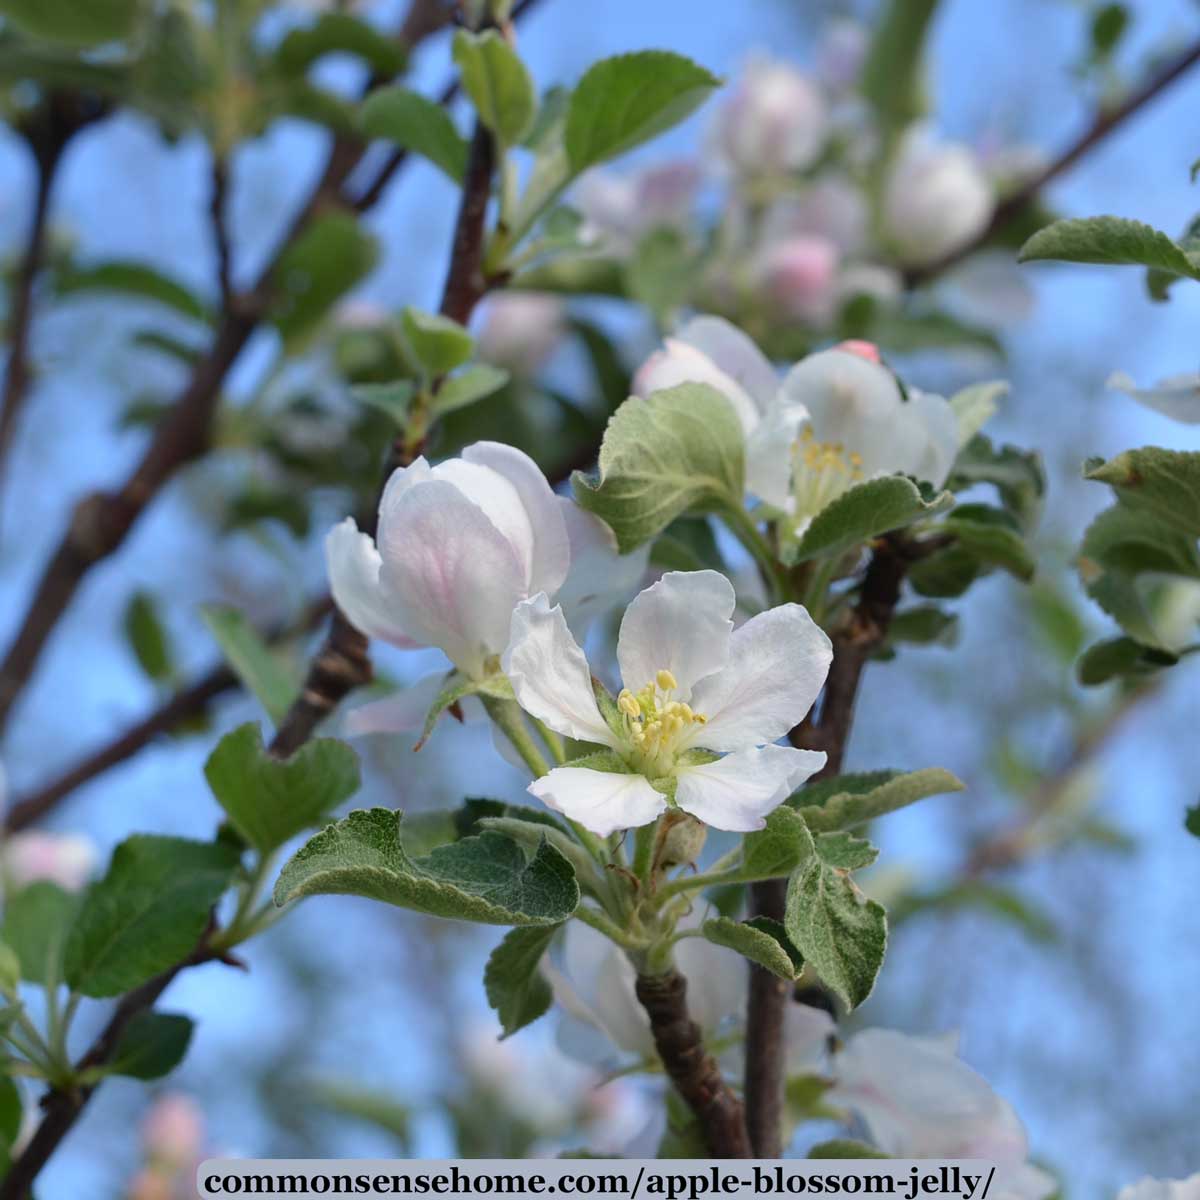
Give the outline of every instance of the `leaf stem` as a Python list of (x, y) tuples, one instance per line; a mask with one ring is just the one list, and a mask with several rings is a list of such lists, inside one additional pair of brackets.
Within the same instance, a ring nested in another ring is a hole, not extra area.
[(572, 915), (599, 932), (625, 950), (636, 952), (646, 949), (644, 945), (622, 930), (605, 914), (581, 904)]
[(792, 592), (791, 580), (753, 520), (744, 508), (726, 505), (718, 511), (725, 523), (755, 560), (775, 602), (782, 602), (791, 598)]
[(536, 779), (548, 774), (551, 768), (534, 741), (521, 709), (514, 701), (498, 699), (481, 693), (479, 697), (489, 717), (517, 752)]

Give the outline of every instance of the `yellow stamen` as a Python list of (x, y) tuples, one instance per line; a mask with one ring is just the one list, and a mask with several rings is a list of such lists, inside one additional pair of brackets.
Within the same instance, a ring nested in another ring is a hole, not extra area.
[(669, 670), (664, 669), (657, 671), (656, 678), (657, 686), (664, 691), (670, 691), (675, 690), (678, 686), (677, 682), (673, 674)]

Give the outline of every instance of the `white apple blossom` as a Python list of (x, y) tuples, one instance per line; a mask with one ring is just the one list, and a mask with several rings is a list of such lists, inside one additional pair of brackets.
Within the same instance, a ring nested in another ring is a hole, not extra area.
[(193, 1098), (181, 1092), (167, 1092), (157, 1097), (143, 1119), (141, 1126), (141, 1138), (146, 1157), (153, 1163), (178, 1169), (183, 1168), (198, 1160), (204, 1148), (205, 1126), (203, 1113)]
[(749, 176), (772, 176), (802, 170), (814, 164), (824, 147), (829, 127), (829, 117), (825, 100), (815, 83), (788, 63), (766, 57), (754, 57), (747, 63), (737, 86), (718, 115), (714, 132), (714, 147), (721, 160), (737, 174)]
[(849, 343), (807, 356), (780, 383), (772, 365), (746, 335), (722, 318), (704, 316), (693, 319), (637, 372), (632, 388), (638, 396), (686, 382), (707, 383), (723, 393), (735, 408), (747, 439), (747, 488), (762, 501), (792, 517), (795, 533), (802, 533), (815, 515), (855, 484), (881, 475), (903, 473), (939, 487), (946, 480), (959, 449), (959, 433), (954, 411), (945, 398), (911, 389), (905, 399), (893, 374), (879, 362), (878, 351), (868, 343)]
[(715, 571), (671, 572), (636, 597), (626, 611), (619, 632), (617, 654), (623, 685), (611, 727), (600, 713), (585, 655), (571, 634), (562, 611), (541, 594), (519, 605), (512, 615), (512, 636), (502, 662), (521, 707), (558, 733), (609, 749), (601, 768), (565, 765), (532, 782), (528, 790), (548, 805), (601, 836), (654, 821), (667, 807), (669, 791), (676, 806), (712, 827), (738, 832), (762, 828), (767, 814), (824, 764), (826, 755), (772, 744), (803, 719), (823, 685), (831, 659), (831, 642), (802, 606), (791, 604), (764, 611), (733, 631), (734, 590), (728, 579)]
[(478, 338), (478, 354), (481, 359), (507, 369), (520, 378), (533, 376), (544, 364), (562, 339), (566, 329), (563, 302), (559, 297), (543, 293), (511, 291), (502, 291), (488, 301), (483, 325)]
[(1118, 371), (1112, 374), (1107, 381), (1108, 388), (1123, 392), (1145, 406), (1182, 423), (1191, 424), (1200, 424), (1200, 373), (1194, 372), (1180, 374), (1164, 378), (1151, 388), (1139, 389), (1133, 379), (1127, 373)]
[(905, 263), (918, 264), (935, 261), (967, 244), (985, 228), (995, 207), (994, 189), (973, 152), (965, 145), (940, 143), (932, 139), (927, 130), (917, 129), (906, 135), (885, 183), (883, 210), (885, 235)]
[(1131, 1185), (1126, 1186), (1118, 1193), (1117, 1200), (1200, 1200), (1200, 1173), (1196, 1173), (1185, 1179), (1177, 1180), (1165, 1180), (1147, 1176)]
[(97, 863), (97, 851), (93, 841), (82, 835), (29, 830), (5, 837), (0, 845), (0, 873), (9, 887), (18, 888), (40, 881), (51, 882), (68, 891), (78, 891), (87, 884)]
[(823, 83), (834, 93), (849, 92), (856, 84), (870, 48), (870, 31), (863, 23), (849, 18), (842, 18), (831, 21), (823, 32), (817, 52), (817, 72)]
[(852, 1036), (835, 1058), (833, 1069), (836, 1085), (827, 1096), (832, 1103), (847, 1106), (863, 1124), (873, 1144), (889, 1156), (902, 1158), (983, 1159), (999, 1163), (994, 1194), (1007, 1200), (1044, 1200), (1058, 1189), (1052, 1177), (1027, 1163), (1028, 1143), (1024, 1128), (1010, 1104), (991, 1089), (986, 1080), (956, 1056), (956, 1038), (911, 1036), (884, 1029), (868, 1029)]
[(838, 300), (838, 280), (839, 252), (837, 246), (827, 238), (802, 234), (770, 246), (759, 258), (755, 267), (755, 275), (764, 294), (777, 307), (790, 316), (807, 323), (817, 325), (827, 324), (834, 316)]
[[(591, 614), (619, 592), (631, 590), (644, 567), (644, 556), (618, 558), (615, 539), (606, 525), (554, 493), (534, 461), (515, 447), (481, 441), (465, 449), (461, 457), (430, 466), (423, 457), (394, 473), (381, 498), (376, 539), (369, 538), (349, 517), (329, 533), (325, 542), (332, 595), (349, 621), (364, 634), (403, 648), (438, 647), (465, 676), (479, 679), (495, 672), (508, 639), (511, 614), (518, 603), (534, 594), (556, 595), (567, 581), (574, 541), (578, 554), (570, 591), (573, 607)], [(350, 733), (411, 731), (420, 727), (442, 680), (438, 676), (358, 709), (347, 719)]]
[(701, 177), (699, 167), (691, 162), (680, 160), (625, 174), (602, 169), (593, 170), (584, 175), (573, 195), (573, 203), (585, 220), (579, 235), (585, 240), (599, 243), (608, 251), (619, 254), (630, 254), (642, 235), (657, 228), (682, 226), (690, 213)]

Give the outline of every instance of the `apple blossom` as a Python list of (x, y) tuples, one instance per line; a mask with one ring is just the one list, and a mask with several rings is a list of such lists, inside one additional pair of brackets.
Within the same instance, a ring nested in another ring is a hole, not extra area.
[(734, 92), (719, 113), (714, 132), (715, 148), (722, 161), (739, 174), (750, 176), (773, 176), (805, 169), (815, 162), (824, 146), (828, 130), (828, 115), (825, 100), (815, 83), (786, 62), (764, 57), (750, 59)]
[(28, 830), (5, 837), (0, 845), (0, 870), (8, 886), (19, 888), (38, 881), (49, 881), (68, 891), (78, 891), (86, 885), (96, 864), (97, 852), (91, 840), (81, 835)]
[(836, 246), (830, 240), (817, 236), (799, 235), (791, 239), (775, 244), (761, 256), (756, 266), (756, 274), (767, 297), (788, 315), (811, 324), (822, 325), (832, 319), (837, 301), (837, 274), (839, 254)]
[(1010, 1200), (1044, 1200), (1058, 1190), (1053, 1178), (1027, 1163), (1028, 1145), (1024, 1128), (1009, 1103), (993, 1091), (985, 1079), (956, 1056), (956, 1038), (912, 1036), (886, 1029), (868, 1029), (852, 1036), (835, 1058), (833, 1068), (836, 1085), (828, 1094), (829, 1101), (849, 1107), (864, 1125), (873, 1144), (889, 1156), (903, 1158), (976, 1158), (1000, 1163), (996, 1194)]
[(1147, 1176), (1131, 1185), (1125, 1187), (1118, 1193), (1117, 1200), (1200, 1200), (1200, 1172), (1180, 1180), (1164, 1180)]
[(1182, 423), (1200, 424), (1200, 373), (1194, 372), (1178, 374), (1163, 379), (1151, 388), (1139, 389), (1127, 373), (1118, 371), (1112, 374), (1107, 381), (1107, 388), (1121, 391), (1145, 406)]
[(591, 170), (583, 178), (574, 192), (573, 203), (585, 220), (580, 235), (586, 241), (600, 242), (607, 250), (619, 254), (629, 254), (643, 234), (662, 227), (678, 227), (684, 223), (692, 206), (700, 178), (698, 165), (685, 161), (676, 161), (625, 175), (602, 169)]
[(772, 744), (803, 719), (824, 682), (832, 656), (830, 641), (801, 605), (788, 604), (760, 613), (733, 631), (734, 589), (726, 577), (714, 571), (670, 572), (632, 601), (621, 622), (617, 652), (623, 684), (610, 722), (600, 713), (585, 655), (571, 634), (563, 614), (543, 593), (519, 605), (512, 615), (512, 636), (502, 662), (521, 706), (556, 732), (606, 748), (590, 765), (562, 765), (529, 785), (530, 793), (600, 836), (653, 822), (671, 803), (710, 826), (735, 832), (762, 828), (767, 814), (824, 764), (826, 755)]
[(933, 262), (965, 245), (986, 227), (995, 206), (994, 189), (972, 151), (964, 145), (938, 143), (924, 130), (917, 129), (907, 134), (891, 167), (884, 189), (883, 216), (886, 236), (903, 262), (914, 264)]
[(157, 1098), (143, 1119), (141, 1126), (142, 1143), (147, 1158), (153, 1163), (178, 1169), (184, 1168), (198, 1159), (203, 1150), (205, 1131), (203, 1114), (196, 1102), (189, 1096), (180, 1092), (167, 1092)]
[(564, 308), (560, 298), (543, 293), (507, 291), (499, 293), (488, 301), (484, 321), (477, 344), (480, 359), (508, 369), (517, 377), (531, 377), (543, 366), (565, 334)]

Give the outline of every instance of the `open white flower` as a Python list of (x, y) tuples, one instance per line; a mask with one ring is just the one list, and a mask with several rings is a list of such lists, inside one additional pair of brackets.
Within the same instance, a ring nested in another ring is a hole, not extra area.
[(528, 790), (548, 805), (601, 836), (654, 821), (667, 807), (669, 794), (679, 808), (718, 830), (747, 831), (762, 828), (767, 814), (825, 763), (825, 755), (772, 744), (803, 719), (823, 685), (832, 657), (830, 641), (801, 605), (789, 604), (760, 613), (733, 631), (734, 589), (725, 576), (713, 571), (671, 572), (634, 599), (621, 622), (617, 653), (623, 685), (611, 724), (600, 713), (585, 655), (571, 634), (561, 609), (542, 594), (518, 606), (512, 616), (512, 637), (502, 662), (521, 707), (558, 733), (611, 750), (593, 766), (560, 766), (532, 783)]
[[(632, 556), (619, 561), (612, 530), (555, 493), (533, 460), (517, 449), (500, 443), (480, 442), (466, 448), (461, 457), (430, 466), (423, 457), (394, 473), (381, 498), (377, 534), (374, 541), (348, 518), (326, 536), (326, 553), (331, 589), (341, 611), (360, 632), (402, 648), (439, 647), (463, 675), (478, 679), (497, 672), (516, 604), (535, 594), (556, 595), (567, 581), (573, 545), (578, 547), (578, 572), (572, 575), (572, 592), (595, 611), (619, 588), (632, 589), (645, 562)], [(407, 690), (355, 710), (348, 720), (348, 732), (408, 731), (419, 728), (439, 688), (433, 676)]]
[(1200, 1172), (1181, 1180), (1164, 1180), (1147, 1176), (1133, 1184), (1126, 1186), (1118, 1193), (1117, 1200), (1200, 1200)]
[(1149, 389), (1139, 389), (1133, 379), (1127, 373), (1118, 371), (1112, 374), (1107, 381), (1107, 388), (1122, 391), (1145, 406), (1182, 423), (1191, 424), (1200, 424), (1200, 373), (1194, 372), (1166, 377)]
[(1053, 1178), (1028, 1163), (1028, 1143), (1024, 1128), (1010, 1104), (991, 1089), (987, 1081), (956, 1055), (956, 1038), (911, 1036), (887, 1029), (868, 1029), (852, 1036), (833, 1062), (836, 1085), (827, 1098), (852, 1110), (862, 1122), (873, 1144), (889, 1156), (901, 1158), (982, 1159), (1000, 1163), (995, 1194), (1009, 1200), (1044, 1200), (1058, 1189)]
[(7, 885), (17, 889), (36, 882), (48, 881), (68, 891), (79, 891), (88, 882), (96, 865), (97, 851), (93, 842), (83, 835), (27, 830), (4, 838), (0, 847), (0, 870)]

